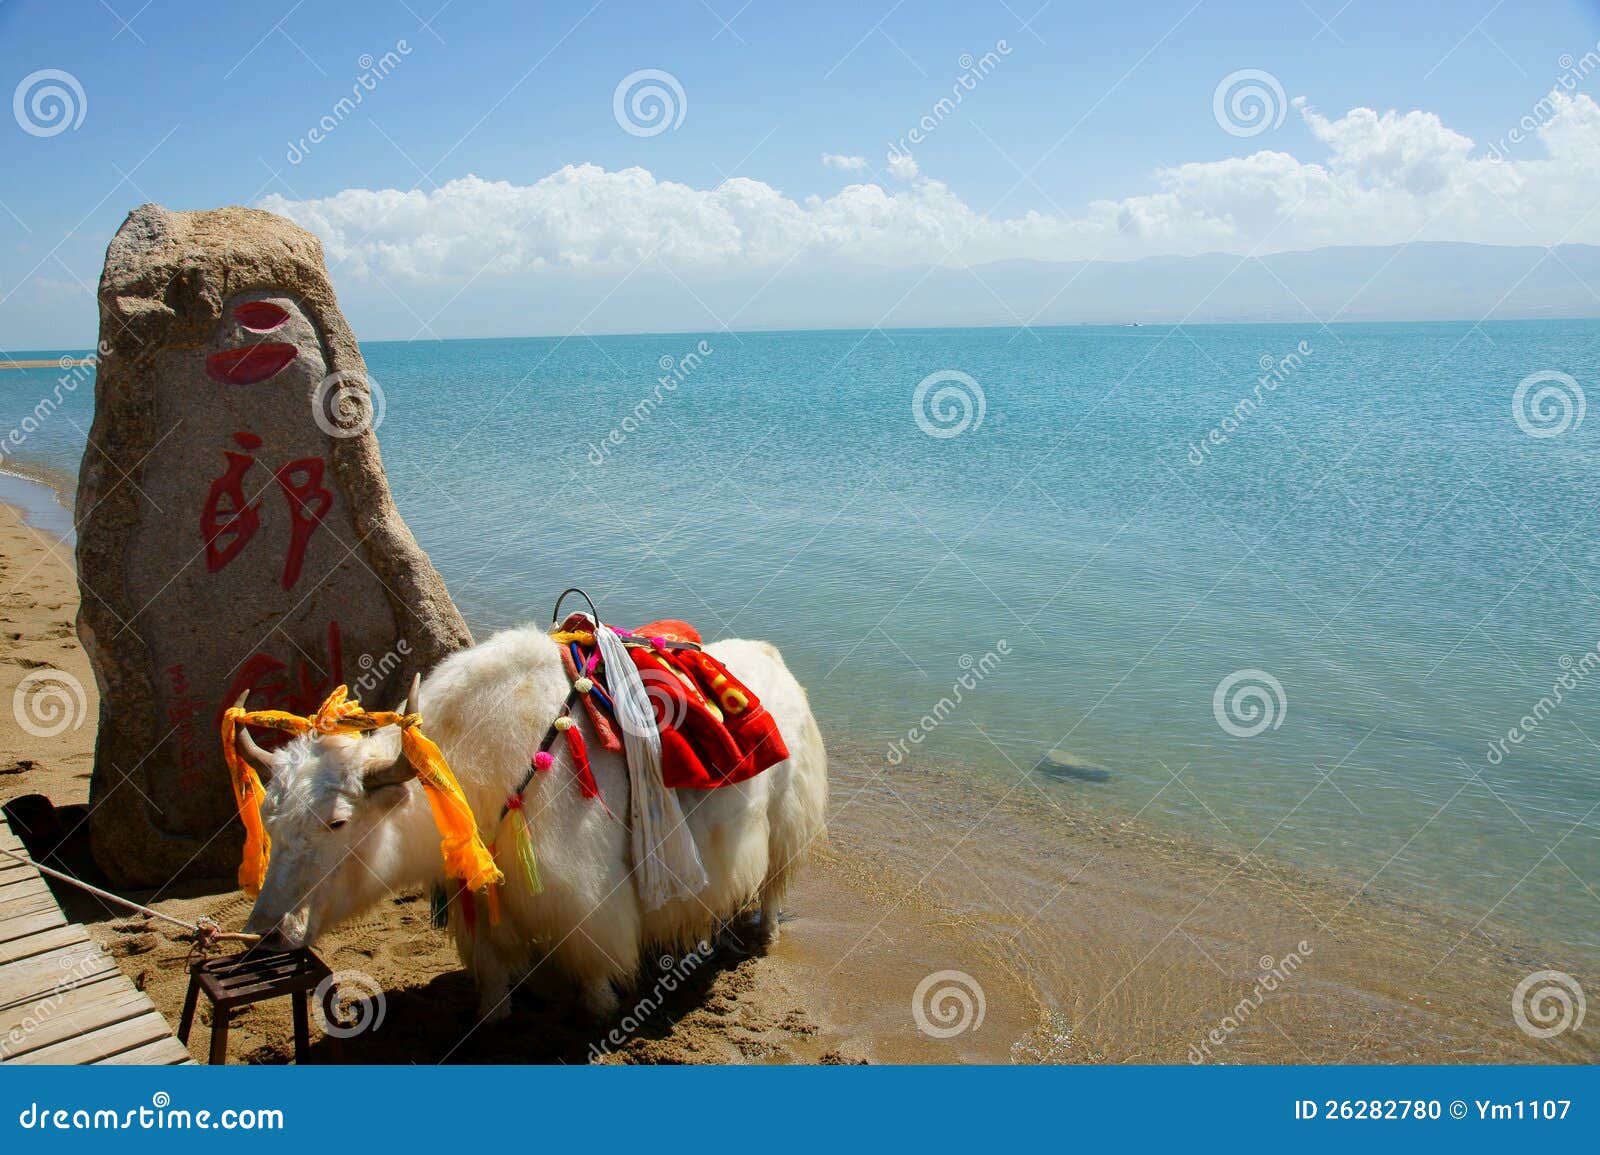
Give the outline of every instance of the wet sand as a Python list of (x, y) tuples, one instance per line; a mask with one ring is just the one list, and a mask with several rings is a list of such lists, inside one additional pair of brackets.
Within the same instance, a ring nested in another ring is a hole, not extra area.
[[(589, 1023), (563, 993), (519, 990), (509, 1022), (478, 1025), (475, 995), (448, 939), (432, 927), (425, 895), (399, 893), (317, 945), (327, 963), (384, 992), (382, 1024), (342, 1042), (348, 1062), (1359, 1062), (1596, 1061), (1594, 1026), (1540, 1041), (1521, 1032), (1511, 1016), (1511, 991), (1532, 970), (1559, 969), (1600, 990), (1595, 964), (1487, 924), (1476, 927), (1354, 881), (1308, 875), (1281, 864), (1210, 848), (1089, 810), (1069, 785), (1022, 773), (1013, 781), (984, 779), (950, 765), (884, 766), (881, 752), (832, 741), (831, 842), (817, 851), (789, 899), (782, 938), (766, 955), (749, 954), (731, 939), (704, 963), (657, 965), (624, 1003), (641, 1022)], [(78, 596), (68, 548), (0, 505), (0, 699), (9, 700), (22, 677), (47, 667), (71, 675), (85, 690), (80, 724), (47, 739), (25, 733), (12, 712), (0, 713), (0, 800), (46, 795), (56, 810), (17, 802), (7, 811), (44, 834), (66, 835), (57, 860), (88, 872), (81, 822), (92, 764), (95, 694), (92, 673), (71, 629)], [(56, 894), (175, 1023), (185, 987), (189, 946), (177, 929), (124, 913), (62, 885)], [(249, 904), (225, 879), (130, 895), (185, 920), (208, 913), (230, 929), (241, 925)], [(231, 1051), (236, 1061), (285, 1062), (293, 1050), (287, 1007), (266, 1003), (236, 1016)], [(207, 1032), (198, 1029), (190, 1047), (202, 1059)]]

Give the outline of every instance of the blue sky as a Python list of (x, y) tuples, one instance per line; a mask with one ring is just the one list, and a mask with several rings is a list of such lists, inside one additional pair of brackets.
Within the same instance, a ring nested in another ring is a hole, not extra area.
[[(1404, 4), (1330, 0), (1268, 4), (848, 3), (516, 4), (394, 0), (328, 5), (283, 0), (215, 6), (153, 0), (11, 3), (0, 5), (0, 81), (9, 93), (42, 69), (68, 72), (84, 93), (82, 123), (47, 136), (3, 118), (8, 162), (0, 184), (0, 349), (87, 344), (95, 327), (91, 293), (106, 243), (128, 209), (148, 198), (178, 209), (265, 203), (323, 234), (338, 287), (360, 329), (386, 336), (482, 333), (485, 295), (539, 302), (563, 283), (597, 286), (630, 276), (691, 292), (758, 270), (847, 270), (853, 262), (971, 264), (1016, 257), (1125, 259), (1158, 253), (1450, 239), (1516, 244), (1600, 240), (1600, 223), (1575, 208), (1596, 161), (1595, 73), (1576, 77), (1562, 97), (1589, 103), (1534, 114), (1541, 128), (1492, 172), (1483, 157), (1600, 42), (1600, 4)], [(626, 131), (613, 113), (618, 82), (644, 68), (669, 73), (682, 93), (682, 122), (653, 136)], [(1255, 136), (1227, 131), (1213, 105), (1222, 78), (1246, 68), (1269, 74), (1283, 94), (1266, 93), (1284, 119)], [(288, 154), (386, 52), (398, 62), (295, 164)], [(928, 115), (936, 124), (912, 150), (916, 168), (890, 171), (885, 152)], [(992, 62), (952, 112), (934, 111), (987, 52)], [(1338, 186), (1302, 196), (1309, 165), (1340, 174)], [(418, 190), (412, 204), (354, 195), (389, 190)], [(519, 330), (506, 312), (493, 331), (549, 331), (532, 319)], [(648, 292), (639, 292), (638, 328), (649, 328)], [(539, 184), (573, 165), (559, 188)]]

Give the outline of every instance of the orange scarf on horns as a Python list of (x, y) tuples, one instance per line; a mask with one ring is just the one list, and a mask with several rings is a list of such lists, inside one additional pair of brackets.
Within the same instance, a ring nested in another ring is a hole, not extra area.
[(442, 839), (441, 848), (446, 875), (460, 880), (472, 893), (503, 882), (503, 876), (477, 832), (476, 818), (438, 746), (420, 732), (421, 715), (364, 711), (357, 700), (349, 699), (347, 686), (336, 687), (312, 718), (276, 710), (248, 711), (234, 705), (225, 710), (221, 725), (222, 745), (246, 838), (238, 879), (240, 887), (254, 898), (265, 879), (271, 844), (262, 822), (261, 805), (266, 794), (257, 771), (238, 751), (235, 739), (237, 725), (257, 725), (299, 735), (314, 731), (320, 734), (369, 732), (392, 724), (401, 727), (402, 751), (417, 773)]

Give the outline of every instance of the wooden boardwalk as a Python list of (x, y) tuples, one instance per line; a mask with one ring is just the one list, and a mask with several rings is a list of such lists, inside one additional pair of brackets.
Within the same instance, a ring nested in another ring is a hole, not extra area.
[[(89, 1064), (100, 1063), (168, 1065), (192, 1061), (186, 1048), (175, 1039), (166, 1020), (79, 924), (69, 924), (38, 870), (0, 854), (0, 1064)], [(0, 847), (23, 854), (25, 850), (0, 814)]]

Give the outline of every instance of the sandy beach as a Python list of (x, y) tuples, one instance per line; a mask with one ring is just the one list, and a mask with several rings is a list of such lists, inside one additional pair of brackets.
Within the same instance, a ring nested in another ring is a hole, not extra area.
[[(1516, 1028), (1509, 1007), (1518, 980), (1546, 966), (1573, 972), (1591, 989), (1600, 984), (1592, 959), (1576, 959), (1488, 924), (1471, 925), (1350, 880), (1308, 876), (1283, 864), (1214, 849), (1088, 812), (1047, 781), (985, 782), (947, 766), (885, 767), (879, 754), (833, 739), (831, 842), (818, 850), (788, 901), (783, 938), (763, 957), (727, 944), (637, 1024), (593, 1024), (560, 994), (519, 992), (511, 1020), (489, 1026), (475, 1023), (475, 995), (448, 939), (431, 925), (425, 894), (398, 894), (317, 944), (334, 970), (360, 972), (385, 992), (383, 1025), (344, 1042), (346, 1060), (364, 1062), (1485, 1062), (1595, 1062), (1592, 1031), (1537, 1041)], [(13, 711), (0, 716), (0, 795), (20, 835), (60, 843), (53, 861), (94, 878), (81, 827), (93, 757), (94, 679), (73, 631), (78, 595), (69, 548), (0, 504), (0, 698), (35, 670), (60, 670), (85, 688), (81, 722), (48, 739), (25, 733)], [(175, 1023), (183, 996), (190, 947), (180, 933), (58, 885), (56, 895)], [(226, 879), (130, 895), (180, 919), (209, 914), (227, 928), (240, 927), (250, 904)], [(251, 1062), (286, 1062), (293, 1047), (286, 1006), (253, 1006), (235, 1019), (232, 1057)], [(974, 1009), (952, 1033), (914, 1001), (926, 978), (959, 971), (959, 979), (934, 979), (933, 991), (962, 984)], [(656, 988), (648, 974), (627, 1008)], [(190, 1047), (202, 1059), (207, 1035), (199, 1030)]]

